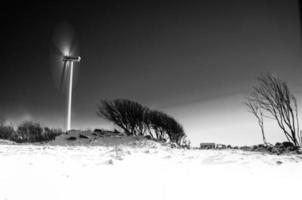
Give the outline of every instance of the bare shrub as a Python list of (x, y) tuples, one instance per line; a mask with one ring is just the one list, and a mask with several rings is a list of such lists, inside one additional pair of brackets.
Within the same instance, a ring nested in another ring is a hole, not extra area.
[(168, 118), (165, 113), (163, 113), (159, 111), (150, 111), (148, 114), (148, 127), (150, 127), (151, 131), (153, 130), (155, 134), (155, 138), (160, 141), (164, 141), (167, 140), (168, 136), (165, 128), (166, 126), (166, 119)]
[(37, 142), (42, 141), (42, 136), (43, 128), (39, 125), (41, 124), (30, 121), (26, 121), (24, 122), (18, 126), (17, 132), (18, 136), (18, 142)]
[(13, 127), (9, 125), (5, 125), (6, 123), (6, 119), (2, 117), (0, 117), (0, 139), (11, 140), (15, 137), (16, 133)]
[(61, 129), (57, 129), (45, 127), (43, 129), (42, 137), (42, 141), (50, 141), (55, 139), (57, 135), (58, 136), (60, 135), (64, 133), (63, 132)]
[(176, 142), (174, 143), (180, 144), (181, 140), (185, 135), (183, 128), (174, 118), (162, 112), (158, 111), (151, 111), (147, 114), (150, 116), (150, 120), (151, 126), (155, 133), (157, 139), (160, 140), (165, 140), (169, 139), (172, 142)]
[(167, 141), (169, 140), (178, 144), (180, 144), (182, 139), (185, 135), (183, 128), (174, 118), (162, 112), (158, 111), (154, 111), (138, 103), (129, 100), (123, 99), (118, 99), (111, 101), (101, 101), (101, 104), (98, 108), (97, 115), (107, 120), (112, 122), (119, 127), (124, 130), (127, 135), (148, 135), (152, 138), (156, 139), (160, 141)]
[(0, 126), (0, 139), (9, 139), (7, 140), (11, 139), (14, 133), (14, 128), (10, 126)]
[(52, 140), (54, 140), (56, 136), (61, 135), (63, 132), (59, 129), (51, 129), (47, 127), (43, 127), (38, 123), (30, 121), (26, 121), (19, 125), (16, 134), (10, 139), (16, 142), (22, 143), (25, 142), (44, 142)]
[(112, 122), (119, 127), (128, 135), (144, 135), (146, 128), (143, 123), (145, 114), (147, 112), (147, 108), (136, 102), (124, 99), (115, 99), (117, 100), (110, 101), (102, 100), (97, 112), (97, 115), (107, 120)]

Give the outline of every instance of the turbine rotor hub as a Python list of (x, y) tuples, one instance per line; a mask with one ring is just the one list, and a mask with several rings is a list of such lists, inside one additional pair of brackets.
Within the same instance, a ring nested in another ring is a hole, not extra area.
[(64, 56), (63, 59), (64, 62), (68, 61), (75, 62), (80, 62), (81, 58), (80, 56), (75, 57), (73, 56)]

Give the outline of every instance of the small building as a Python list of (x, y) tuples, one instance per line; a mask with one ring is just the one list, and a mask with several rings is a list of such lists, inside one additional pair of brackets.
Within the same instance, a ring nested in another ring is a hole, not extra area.
[(219, 149), (226, 149), (228, 147), (226, 145), (222, 144), (216, 144), (216, 148)]
[(215, 143), (200, 143), (200, 149), (215, 149), (216, 146)]

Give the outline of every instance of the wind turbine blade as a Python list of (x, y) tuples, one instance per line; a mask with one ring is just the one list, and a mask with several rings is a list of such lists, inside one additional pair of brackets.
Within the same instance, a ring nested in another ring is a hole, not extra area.
[[(70, 55), (77, 56), (81, 55), (80, 54), (80, 47), (79, 42), (76, 36), (76, 35), (75, 33), (70, 44)], [(75, 86), (77, 81), (80, 68), (80, 62), (76, 62), (72, 64), (74, 65), (73, 69), (73, 83)]]
[(60, 89), (63, 90), (64, 90), (63, 85), (64, 87), (66, 72), (67, 68), (67, 64), (69, 64), (65, 61), (64, 60), (63, 67), (61, 75), (60, 84)]
[(76, 56), (80, 55), (79, 47), (79, 43), (77, 39), (74, 37), (71, 42), (70, 45), (70, 54), (74, 56)]
[(70, 54), (71, 46), (72, 43), (74, 39), (74, 32), (72, 26), (68, 23), (60, 23), (56, 28), (56, 29), (53, 35), (52, 41), (54, 45), (60, 52), (61, 55), (65, 55)]

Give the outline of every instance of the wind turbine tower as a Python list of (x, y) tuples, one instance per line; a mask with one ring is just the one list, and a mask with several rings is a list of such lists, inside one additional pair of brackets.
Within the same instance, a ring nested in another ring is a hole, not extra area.
[(64, 69), (67, 69), (69, 72), (69, 79), (68, 92), (68, 96), (67, 113), (67, 122), (66, 129), (68, 132), (71, 128), (71, 118), (72, 100), (72, 96), (73, 78), (73, 66), (74, 62), (79, 62), (81, 61), (81, 57), (75, 57), (68, 55), (64, 55), (63, 57)]

